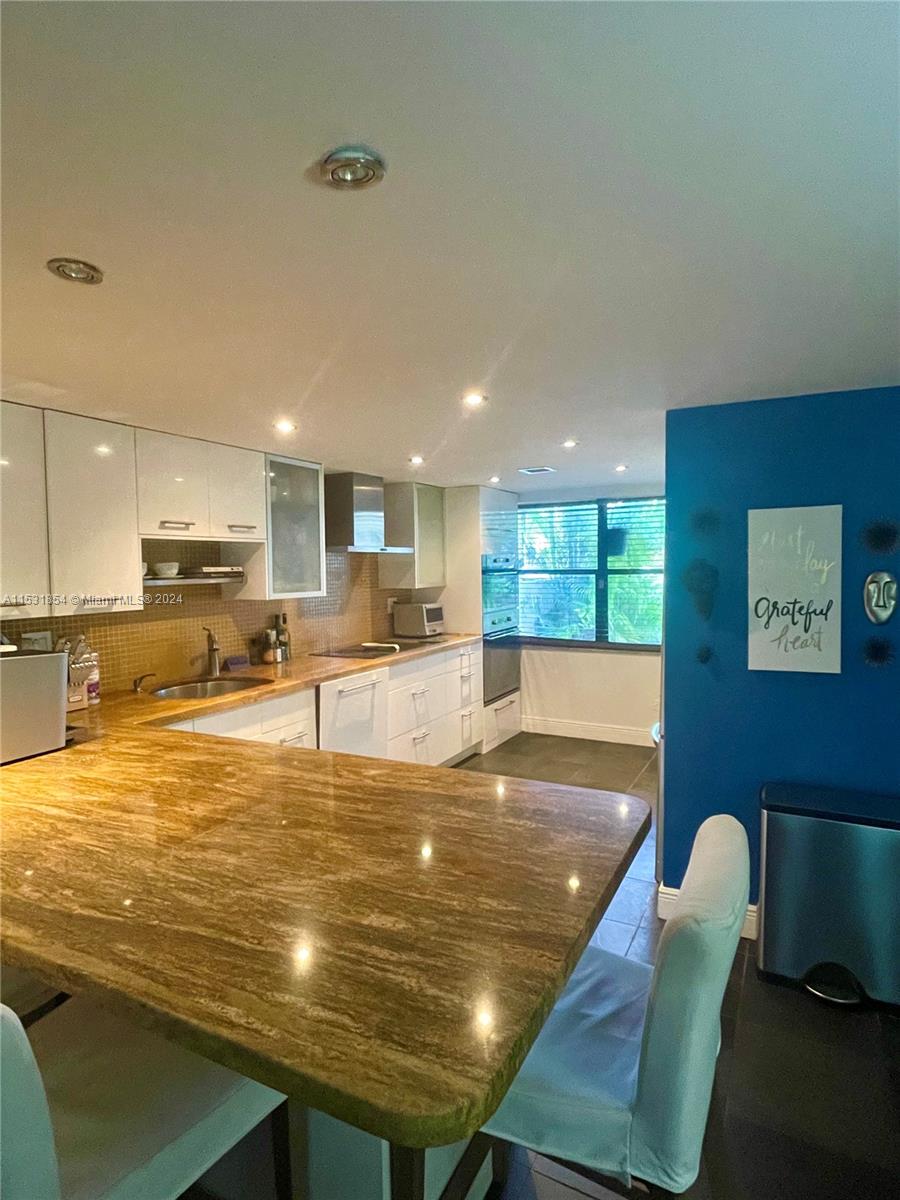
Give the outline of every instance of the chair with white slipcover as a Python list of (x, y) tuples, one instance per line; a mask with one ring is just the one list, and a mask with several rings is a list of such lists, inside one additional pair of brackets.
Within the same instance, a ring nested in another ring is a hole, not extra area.
[[(2, 1079), (0, 1094), (0, 1192), (5, 1200), (175, 1200), (256, 1125), (287, 1102), (282, 1095), (114, 1016), (87, 1001), (74, 997), (25, 1030), (15, 1013), (7, 1006), (0, 1007), (0, 1047)], [(275, 1167), (280, 1200), (287, 1200), (289, 1184)]]
[(617, 1193), (668, 1196), (684, 1192), (698, 1177), (720, 1043), (720, 1010), (747, 908), (749, 884), (749, 853), (744, 827), (732, 817), (718, 814), (701, 824), (674, 910), (661, 935), (655, 968), (589, 946), (496, 1112), (484, 1126), (484, 1132), (499, 1140), (495, 1156), (507, 1142), (523, 1145), (601, 1183)]

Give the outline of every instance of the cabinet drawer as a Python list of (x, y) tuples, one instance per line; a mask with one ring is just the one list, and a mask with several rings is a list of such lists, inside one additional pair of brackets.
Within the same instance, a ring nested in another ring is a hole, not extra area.
[(459, 755), (483, 740), (484, 730), (483, 706), (479, 703), (448, 714), (443, 720), (444, 726), (442, 736), (443, 762)]
[(447, 656), (447, 667), (449, 671), (464, 670), (482, 662), (483, 655), (481, 641), (454, 648), (446, 652)]
[(427, 654), (424, 658), (418, 658), (399, 663), (390, 667), (390, 687), (392, 691), (420, 680), (424, 680), (434, 676), (444, 674), (448, 666), (447, 651)]
[(280, 728), (261, 732), (254, 740), (270, 744), (276, 744), (288, 747), (315, 749), (317, 744), (314, 714), (312, 719), (295, 721)]
[(446, 676), (447, 694), (447, 710), (452, 711), (481, 702), (483, 695), (483, 678), (482, 665), (479, 661), (472, 665), (463, 667)]
[(254, 705), (259, 717), (261, 732), (265, 733), (277, 730), (290, 723), (298, 722), (307, 723), (314, 729), (316, 712), (314, 689), (305, 689)]
[(324, 749), (384, 758), (387, 746), (388, 685), (388, 670), (383, 668), (367, 672), (363, 672), (321, 685), (319, 691), (320, 748)]
[(199, 717), (194, 720), (194, 732), (216, 736), (249, 739), (257, 737), (261, 731), (259, 714), (255, 706), (247, 706), (204, 717)]
[(520, 692), (499, 700), (484, 709), (484, 749), (487, 751), (521, 731), (521, 713)]
[(446, 713), (448, 709), (447, 696), (447, 678), (442, 675), (433, 675), (415, 681), (389, 693), (388, 737), (391, 738), (429, 724)]
[(484, 711), (483, 706), (480, 702), (463, 708), (456, 713), (451, 714), (458, 724), (459, 737), (459, 752), (470, 748), (483, 740), (484, 736)]
[(409, 731), (389, 740), (387, 757), (392, 760), (433, 765), (438, 765), (451, 756), (452, 752), (447, 752), (446, 728), (444, 724), (445, 718), (428, 726)]

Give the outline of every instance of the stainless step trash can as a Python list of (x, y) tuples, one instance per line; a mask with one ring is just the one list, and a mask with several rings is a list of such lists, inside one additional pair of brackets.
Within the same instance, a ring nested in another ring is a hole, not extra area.
[(762, 975), (798, 981), (822, 998), (843, 1003), (857, 1002), (862, 996), (900, 1006), (900, 797), (781, 783), (769, 783), (762, 790), (761, 880), (757, 961)]

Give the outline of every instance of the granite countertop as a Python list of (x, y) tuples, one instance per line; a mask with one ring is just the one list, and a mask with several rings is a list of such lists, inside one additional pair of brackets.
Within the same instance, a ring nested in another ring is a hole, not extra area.
[[(120, 709), (104, 700), (106, 733), (67, 750), (2, 768), (4, 961), (32, 968), (51, 985), (82, 993), (196, 1051), (376, 1135), (410, 1146), (438, 1145), (472, 1135), (497, 1106), (648, 830), (649, 807), (634, 797), (462, 771), (162, 730), (143, 722), (123, 700)], [(302, 659), (291, 664), (282, 686), (303, 686), (373, 666), (321, 659), (321, 675), (305, 674)]]

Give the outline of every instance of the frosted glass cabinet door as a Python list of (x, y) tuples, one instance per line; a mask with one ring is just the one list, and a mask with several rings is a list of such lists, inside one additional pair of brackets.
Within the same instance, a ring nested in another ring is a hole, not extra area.
[(268, 541), (271, 598), (325, 595), (324, 486), (322, 465), (269, 455), (266, 460), (268, 481)]

